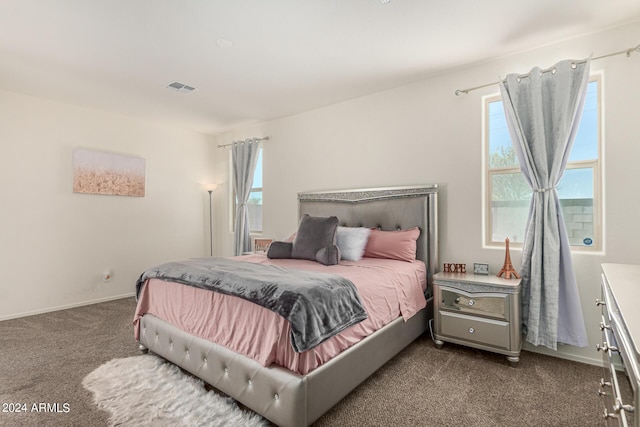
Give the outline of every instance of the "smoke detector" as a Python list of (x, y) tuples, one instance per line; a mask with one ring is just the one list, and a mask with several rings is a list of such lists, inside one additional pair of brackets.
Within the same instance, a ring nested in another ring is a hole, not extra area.
[(189, 93), (195, 90), (195, 88), (181, 83), (176, 81), (174, 81), (166, 86), (167, 88), (175, 90), (181, 93)]

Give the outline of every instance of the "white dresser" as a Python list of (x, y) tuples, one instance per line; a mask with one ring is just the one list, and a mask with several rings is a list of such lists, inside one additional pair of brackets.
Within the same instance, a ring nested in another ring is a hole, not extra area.
[[(597, 345), (597, 350), (603, 352), (604, 364), (604, 374), (600, 381), (598, 393), (602, 396), (605, 408), (603, 414), (608, 426), (617, 426), (640, 427), (640, 416), (634, 412), (640, 408), (640, 372), (638, 362), (640, 358), (640, 305), (640, 265), (614, 264), (602, 264), (602, 296), (595, 304), (602, 307), (602, 319), (600, 326), (603, 335), (602, 343)], [(616, 371), (616, 367), (624, 369)]]

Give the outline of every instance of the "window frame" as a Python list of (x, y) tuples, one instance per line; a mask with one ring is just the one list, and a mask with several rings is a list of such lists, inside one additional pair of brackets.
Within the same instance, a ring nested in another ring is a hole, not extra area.
[[(591, 74), (588, 83), (597, 82), (597, 88), (597, 159), (572, 161), (567, 162), (566, 170), (590, 168), (593, 172), (593, 222), (594, 244), (589, 246), (583, 245), (570, 245), (571, 251), (591, 253), (601, 253), (604, 249), (603, 208), (604, 202), (603, 175), (604, 132), (603, 127), (604, 119), (603, 96), (603, 79), (602, 72)], [(492, 190), (493, 176), (503, 174), (516, 173), (521, 174), (520, 166), (508, 167), (490, 168), (490, 124), (489, 107), (490, 103), (502, 100), (500, 93), (484, 96), (482, 100), (483, 145), (482, 154), (482, 165), (483, 173), (482, 177), (483, 197), (482, 221), (483, 225), (483, 248), (504, 248), (504, 241), (493, 241)], [(510, 248), (522, 249), (522, 243), (510, 242)]]

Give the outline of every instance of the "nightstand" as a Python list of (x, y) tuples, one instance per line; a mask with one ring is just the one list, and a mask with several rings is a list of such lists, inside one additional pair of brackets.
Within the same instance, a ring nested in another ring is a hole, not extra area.
[(437, 347), (441, 349), (445, 342), (460, 344), (505, 355), (510, 363), (514, 365), (519, 362), (522, 340), (520, 307), (521, 297), (520, 279), (506, 279), (490, 275), (479, 275), (467, 273), (447, 273), (441, 272), (434, 275), (434, 340)]

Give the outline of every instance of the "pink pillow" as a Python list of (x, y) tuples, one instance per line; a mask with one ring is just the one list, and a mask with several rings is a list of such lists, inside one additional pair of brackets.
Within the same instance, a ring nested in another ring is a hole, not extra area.
[(408, 230), (394, 231), (381, 231), (374, 228), (369, 237), (363, 256), (373, 258), (385, 258), (413, 262), (416, 258), (416, 252), (417, 240), (420, 234), (420, 230), (417, 226)]

